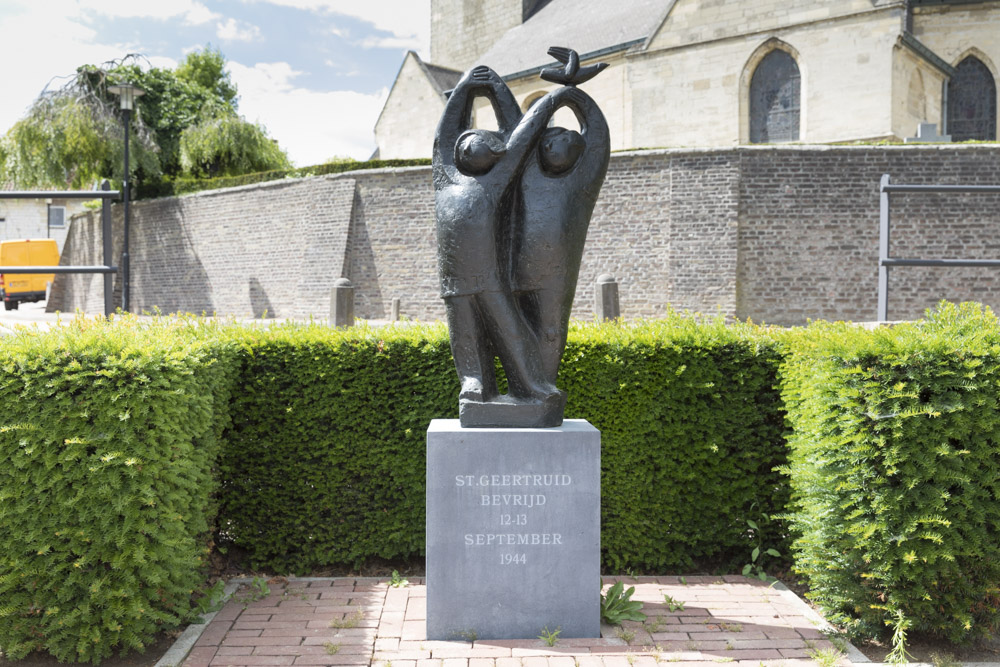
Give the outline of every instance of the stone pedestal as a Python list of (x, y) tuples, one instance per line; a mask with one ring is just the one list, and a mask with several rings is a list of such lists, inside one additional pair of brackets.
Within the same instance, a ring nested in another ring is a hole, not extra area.
[(540, 429), (514, 428), (461, 428), (458, 420), (433, 420), (427, 432), (427, 513), (426, 536), (427, 638), (431, 640), (537, 638), (546, 626), (551, 632), (560, 627), (562, 638), (600, 637), (600, 432), (584, 420), (567, 420), (559, 427)]

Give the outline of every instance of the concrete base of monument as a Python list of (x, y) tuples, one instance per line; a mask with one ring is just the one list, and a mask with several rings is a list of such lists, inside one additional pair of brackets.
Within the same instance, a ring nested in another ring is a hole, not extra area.
[(427, 433), (427, 515), (426, 534), (427, 638), (431, 640), (482, 639), (535, 639), (547, 628), (565, 638), (600, 637), (600, 432), (584, 420), (567, 420), (556, 428), (462, 428), (458, 420), (432, 420)]
[(466, 428), (508, 428), (513, 427), (544, 428), (557, 427), (562, 423), (566, 401), (566, 392), (561, 391), (545, 400), (533, 402), (520, 402), (503, 395), (491, 401), (476, 401), (463, 399), (459, 401), (459, 412), (461, 427)]

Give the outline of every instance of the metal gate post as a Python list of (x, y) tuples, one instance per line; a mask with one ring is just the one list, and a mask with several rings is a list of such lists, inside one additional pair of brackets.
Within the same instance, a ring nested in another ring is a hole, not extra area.
[(889, 174), (883, 174), (880, 183), (880, 227), (879, 250), (877, 319), (881, 323), (887, 321), (888, 285), (888, 276), (889, 266), (884, 262), (889, 258), (890, 224), (889, 193), (886, 188), (890, 180)]
[[(111, 201), (105, 197), (102, 201), (101, 217), (103, 252), (103, 264), (111, 267), (113, 251), (112, 244)], [(114, 312), (113, 295), (113, 274), (105, 273), (103, 278), (104, 282), (104, 311), (106, 316), (110, 316)], [(110, 184), (108, 180), (104, 180), (101, 185), (102, 190), (110, 190)]]

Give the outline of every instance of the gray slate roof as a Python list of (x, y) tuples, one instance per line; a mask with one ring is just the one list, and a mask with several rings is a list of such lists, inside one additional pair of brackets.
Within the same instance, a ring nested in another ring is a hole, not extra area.
[(462, 76), (462, 72), (423, 62), (417, 55), (418, 61), (422, 64), (428, 76), (441, 93), (453, 89)]
[(660, 24), (672, 3), (668, 0), (552, 0), (524, 23), (508, 31), (479, 59), (479, 63), (489, 65), (503, 77), (556, 62), (546, 53), (548, 48), (555, 45), (571, 48), (583, 55), (649, 37)]

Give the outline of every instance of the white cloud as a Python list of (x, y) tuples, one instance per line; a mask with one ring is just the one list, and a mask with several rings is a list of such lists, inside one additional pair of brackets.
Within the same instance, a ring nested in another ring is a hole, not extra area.
[[(94, 43), (100, 37), (94, 29), (73, 19), (78, 16), (79, 8), (73, 0), (52, 0), (43, 4), (26, 0), (19, 3), (5, 4), (4, 15), (0, 22), (0, 62), (9, 63), (3, 83), (4, 89), (3, 100), (0, 104), (0, 132), (4, 132), (20, 118), (40, 92), (52, 81), (52, 87), (57, 87), (69, 79), (79, 65), (86, 63), (100, 63), (123, 56), (124, 51), (120, 45)], [(53, 81), (54, 77), (65, 77)]]
[(240, 91), (240, 111), (249, 121), (261, 123), (288, 153), (293, 162), (299, 166), (318, 164), (334, 156), (348, 156), (358, 159), (367, 159), (375, 148), (373, 129), (388, 93), (386, 88), (372, 95), (351, 91), (318, 91), (297, 87), (293, 80), (300, 74), (287, 63), (259, 63), (251, 67), (230, 61), (230, 72)]
[(151, 67), (171, 70), (176, 68), (178, 64), (178, 61), (172, 58), (161, 56), (151, 56), (146, 59)]
[(361, 47), (366, 49), (375, 48), (396, 48), (406, 50), (414, 50), (419, 51), (422, 46), (419, 39), (415, 36), (409, 37), (396, 37), (398, 36), (379, 38), (381, 37), (370, 36), (361, 41)]
[[(313, 11), (334, 13), (353, 17), (372, 24), (378, 29), (392, 34), (399, 41), (389, 41), (384, 45), (390, 48), (412, 48), (418, 50), (424, 58), (429, 55), (430, 32), (430, 0), (316, 0), (263, 0), (278, 5)], [(383, 46), (375, 43), (371, 46)]]
[(144, 2), (133, 0), (88, 0), (85, 6), (86, 10), (102, 15), (123, 18), (148, 18), (162, 20), (177, 18), (181, 18), (189, 25), (202, 25), (211, 21), (221, 18), (219, 14), (212, 11), (204, 4), (195, 0), (158, 0), (154, 2)]
[(262, 31), (256, 26), (230, 18), (223, 22), (217, 23), (216, 35), (223, 41), (242, 41), (251, 42), (260, 37)]

